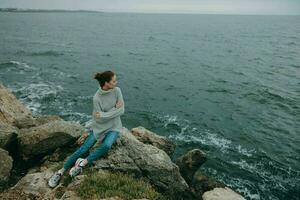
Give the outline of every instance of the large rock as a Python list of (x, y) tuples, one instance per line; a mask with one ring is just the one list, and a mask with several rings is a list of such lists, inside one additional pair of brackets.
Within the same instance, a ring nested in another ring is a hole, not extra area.
[(199, 149), (194, 149), (187, 152), (187, 153), (181, 156), (176, 159), (176, 163), (179, 167), (182, 175), (187, 182), (189, 184), (190, 184), (192, 180), (195, 173), (199, 168), (207, 159), (206, 154), (202, 151)]
[(49, 122), (51, 121), (62, 120), (64, 120), (58, 116), (54, 115), (45, 115), (47, 116), (43, 116), (27, 117), (19, 116), (15, 118), (15, 120), (13, 124), (20, 129), (26, 128), (30, 128), (35, 126), (39, 126)]
[[(177, 199), (182, 199), (182, 195), (187, 194), (188, 186), (187, 184), (180, 174), (178, 166), (172, 162), (170, 158), (166, 152), (156, 147), (151, 145), (145, 144), (136, 139), (132, 134), (127, 128), (123, 127), (119, 137), (107, 154), (95, 161), (95, 168), (113, 171), (118, 171), (130, 174), (137, 178), (143, 177), (148, 180), (151, 184), (155, 186), (158, 191), (164, 194), (174, 198), (175, 195)], [(92, 150), (97, 147), (96, 145)]]
[(199, 170), (194, 174), (194, 176), (190, 185), (196, 196), (200, 197), (207, 191), (213, 190), (215, 188), (222, 188), (226, 187), (226, 185), (212, 177), (208, 176), (204, 174)]
[(15, 141), (16, 141), (17, 136), (19, 129), (9, 124), (6, 124), (0, 123), (0, 148), (2, 148), (8, 150), (10, 149), (11, 144)]
[(21, 190), (12, 189), (4, 191), (0, 194), (1, 198), (1, 200), (35, 200), (39, 199), (39, 196), (34, 195), (30, 194), (27, 194)]
[(203, 199), (204, 200), (245, 200), (245, 198), (241, 196), (241, 195), (235, 192), (229, 188), (227, 187), (223, 188), (214, 188), (213, 190), (205, 192), (202, 197)]
[(0, 148), (0, 185), (3, 184), (4, 184), (9, 180), (10, 172), (12, 168), (13, 164), (13, 159), (9, 156), (8, 152), (3, 149)]
[(47, 170), (46, 172), (40, 172), (29, 174), (28, 174), (21, 179), (17, 184), (17, 185), (12, 188), (24, 191), (27, 194), (33, 194), (37, 196), (42, 195), (50, 191), (52, 189), (47, 186), (47, 181), (50, 177), (52, 175), (52, 171), (50, 174)]
[(16, 118), (32, 118), (32, 114), (30, 110), (19, 101), (12, 93), (9, 89), (7, 89), (0, 81), (0, 122), (5, 123), (11, 124), (13, 125)]
[(172, 156), (175, 150), (176, 145), (171, 141), (166, 138), (167, 137), (161, 136), (141, 126), (137, 126), (139, 127), (133, 128), (131, 130), (132, 134), (140, 141), (145, 144), (150, 144), (157, 147), (158, 148), (163, 150), (170, 156)]
[(24, 176), (14, 187), (10, 188), (11, 191), (15, 190), (22, 191), (27, 194), (29, 194), (40, 197), (40, 198), (44, 196), (46, 193), (50, 193), (51, 192), (51, 188), (46, 184), (53, 173), (53, 168), (50, 168), (46, 170), (41, 172), (29, 173)]
[(24, 160), (35, 157), (39, 155), (45, 155), (55, 150), (56, 148), (65, 146), (72, 143), (83, 134), (85, 130), (79, 123), (70, 121), (70, 122), (59, 120), (54, 120), (56, 121), (51, 121), (40, 126), (28, 128), (29, 129), (20, 129), (18, 137), (19, 143), (19, 147), (20, 153)]
[(16, 98), (12, 92), (8, 89), (0, 82), (0, 123), (5, 124), (9, 124), (17, 127), (21, 129), (22, 128), (28, 128), (41, 125), (50, 121), (58, 120), (62, 120), (59, 116), (55, 116), (51, 115), (47, 116), (43, 116), (33, 117), (31, 111)]
[(46, 168), (42, 168), (36, 167), (36, 169), (29, 170), (27, 174), (12, 187), (7, 190), (3, 193), (0, 195), (4, 195), (4, 199), (39, 199), (43, 199), (46, 197), (52, 197), (50, 198), (45, 198), (51, 200), (55, 199), (55, 195), (59, 192), (59, 186), (58, 186), (54, 189), (50, 188), (47, 184), (49, 179), (52, 175), (54, 171), (61, 167), (62, 163), (58, 162), (57, 163), (53, 163)]

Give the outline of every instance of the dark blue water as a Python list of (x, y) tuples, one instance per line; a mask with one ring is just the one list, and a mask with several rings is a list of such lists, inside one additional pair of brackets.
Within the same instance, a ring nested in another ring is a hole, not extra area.
[(176, 142), (177, 148), (174, 158), (193, 148), (200, 148), (207, 152), (209, 160), (202, 168), (204, 172), (217, 178), (243, 194), (248, 199), (299, 199), (300, 193), (300, 131), (300, 16), (249, 16), (146, 14), (74, 13), (4, 13), (0, 14), (0, 80), (27, 106), (37, 115), (51, 114), (59, 115), (65, 119), (79, 121), (83, 126), (91, 121), (92, 97), (98, 88), (98, 83), (92, 78), (95, 72), (109, 69), (115, 71), (124, 96), (126, 113), (122, 116), (123, 125), (129, 129), (141, 125)]

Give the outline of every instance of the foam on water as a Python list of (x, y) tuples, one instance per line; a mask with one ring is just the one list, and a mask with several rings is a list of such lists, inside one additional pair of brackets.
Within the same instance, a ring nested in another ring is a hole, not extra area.
[(63, 91), (63, 87), (60, 85), (55, 84), (50, 82), (46, 83), (47, 82), (40, 82), (38, 83), (32, 83), (24, 86), (16, 85), (10, 86), (12, 85), (8, 85), (8, 88), (17, 96), (19, 100), (29, 108), (33, 113), (34, 114), (39, 114), (41, 110), (40, 110), (42, 106), (43, 100), (52, 99), (51, 101), (56, 99), (60, 92)]
[(256, 153), (256, 150), (254, 149), (249, 150), (245, 148), (243, 148), (239, 143), (236, 147), (236, 149), (239, 153), (244, 155), (248, 157), (254, 156), (253, 155), (253, 153)]
[(198, 142), (202, 144), (203, 145), (207, 145), (215, 148), (215, 147), (219, 148), (222, 153), (227, 153), (228, 149), (232, 149), (248, 157), (251, 157), (256, 151), (255, 149), (247, 150), (249, 149), (243, 147), (239, 144), (235, 144), (230, 140), (223, 137), (218, 134), (214, 133), (207, 129), (202, 129), (200, 130), (196, 127), (192, 127), (190, 121), (185, 119), (179, 119), (177, 115), (172, 115), (166, 114), (168, 115), (155, 115), (162, 121), (164, 129), (165, 128), (167, 128), (171, 125), (175, 125), (179, 128), (176, 129), (179, 130), (173, 134), (169, 135), (168, 138), (175, 140), (186, 142)]
[[(188, 120), (182, 119), (175, 115), (158, 115), (158, 117), (161, 121), (164, 128), (168, 129), (172, 124), (178, 126), (177, 131), (170, 131), (171, 134), (167, 137), (176, 141), (182, 141), (187, 143), (192, 142), (199, 142), (202, 146), (206, 145), (210, 147), (210, 149), (217, 148), (221, 153), (230, 155), (229, 150), (240, 153), (239, 160), (222, 161), (238, 167), (240, 171), (245, 171), (242, 173), (248, 173), (257, 178), (261, 181), (256, 183), (247, 179), (242, 179), (234, 177), (230, 177), (226, 174), (221, 174), (217, 171), (214, 172), (210, 170), (210, 173), (214, 173), (224, 183), (234, 188), (248, 199), (255, 200), (264, 199), (263, 195), (271, 190), (271, 188), (281, 191), (288, 192), (289, 188), (285, 187), (288, 185), (296, 189), (296, 183), (299, 182), (299, 178), (296, 178), (300, 173), (291, 169), (287, 170), (283, 168), (268, 157), (263, 158), (256, 158), (258, 154), (257, 150), (255, 148), (251, 149), (247, 149), (240, 144), (236, 144), (232, 141), (221, 136), (207, 129), (200, 129), (196, 127), (192, 127), (191, 123)], [(252, 163), (244, 159), (255, 157), (256, 162)], [(271, 196), (272, 199), (280, 199), (275, 196)], [(262, 150), (260, 153), (267, 153)], [(262, 191), (257, 191), (257, 187), (261, 190)]]
[(14, 69), (16, 70), (20, 70), (16, 72), (20, 73), (24, 73), (24, 71), (32, 71), (37, 70), (37, 68), (29, 65), (27, 63), (23, 62), (16, 61), (12, 60), (12, 61), (1, 63), (0, 64), (0, 71), (2, 67), (3, 68), (6, 68), (8, 72), (9, 71), (14, 70)]

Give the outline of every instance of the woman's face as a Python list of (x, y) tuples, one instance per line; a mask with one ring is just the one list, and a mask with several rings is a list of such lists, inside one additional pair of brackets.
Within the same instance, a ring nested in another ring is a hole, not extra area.
[(113, 89), (117, 84), (118, 83), (116, 77), (116, 75), (114, 75), (111, 80), (111, 81), (107, 83), (107, 86), (110, 88), (108, 89)]

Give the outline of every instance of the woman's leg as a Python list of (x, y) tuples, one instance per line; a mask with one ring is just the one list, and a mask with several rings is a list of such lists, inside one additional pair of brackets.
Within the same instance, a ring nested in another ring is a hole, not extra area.
[(92, 130), (91, 130), (88, 137), (82, 145), (64, 162), (64, 169), (69, 169), (73, 166), (77, 159), (85, 153), (96, 143), (96, 139), (95, 138)]
[(113, 144), (117, 139), (119, 135), (119, 133), (120, 132), (111, 130), (107, 132), (107, 134), (103, 140), (103, 141), (97, 149), (93, 152), (86, 158), (88, 162), (88, 164), (90, 164), (97, 159), (103, 155), (110, 149)]

